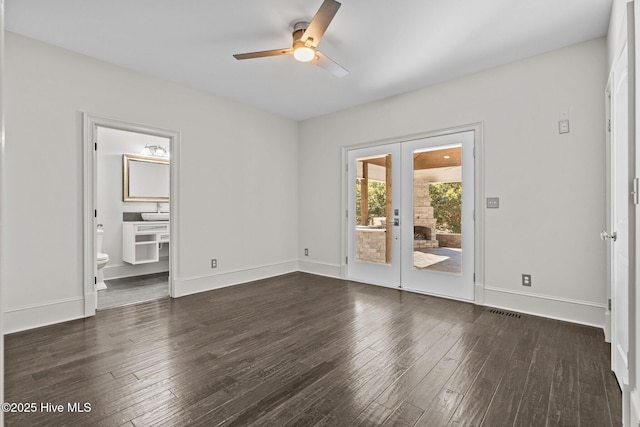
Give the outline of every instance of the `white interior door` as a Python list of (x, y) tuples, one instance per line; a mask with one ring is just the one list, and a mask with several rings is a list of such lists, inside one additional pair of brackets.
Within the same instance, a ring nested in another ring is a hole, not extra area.
[(468, 131), (406, 142), (402, 144), (403, 179), (402, 198), (402, 259), (401, 276), (402, 288), (459, 299), (474, 300), (474, 131)]
[(474, 300), (474, 162), (473, 155), (474, 131), (464, 132), (348, 151), (347, 181), (348, 185), (348, 252), (347, 277), (352, 280), (466, 300)]
[(611, 263), (612, 285), (612, 368), (622, 388), (629, 385), (629, 232), (629, 207), (630, 202), (628, 157), (629, 149), (628, 118), (629, 118), (628, 93), (629, 85), (627, 48), (625, 47), (614, 67), (612, 82), (611, 125), (612, 163), (611, 201), (612, 217), (612, 256)]
[(401, 169), (400, 145), (396, 143), (381, 146), (352, 150), (348, 152), (348, 261), (348, 278), (355, 280), (385, 286), (398, 287), (400, 282), (400, 245), (399, 212)]

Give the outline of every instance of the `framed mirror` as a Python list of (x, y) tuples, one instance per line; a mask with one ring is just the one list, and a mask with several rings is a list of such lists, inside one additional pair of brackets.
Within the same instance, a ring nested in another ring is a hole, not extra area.
[(151, 157), (129, 154), (123, 154), (123, 201), (148, 202), (169, 202), (170, 186), (170, 171), (169, 160), (155, 157)]

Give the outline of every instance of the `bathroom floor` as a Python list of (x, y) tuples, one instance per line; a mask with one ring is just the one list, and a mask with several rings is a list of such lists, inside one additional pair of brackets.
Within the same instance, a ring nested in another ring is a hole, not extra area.
[(98, 310), (123, 306), (137, 303), (145, 301), (160, 299), (168, 296), (168, 272), (118, 279), (106, 280), (107, 289), (98, 291)]

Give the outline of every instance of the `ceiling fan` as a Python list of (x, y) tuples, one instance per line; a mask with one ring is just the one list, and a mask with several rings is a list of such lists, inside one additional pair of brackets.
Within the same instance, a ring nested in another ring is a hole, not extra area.
[(324, 0), (316, 14), (310, 22), (302, 21), (295, 23), (293, 27), (293, 42), (291, 48), (286, 48), (232, 55), (238, 60), (284, 55), (293, 55), (296, 60), (303, 62), (310, 62), (330, 72), (337, 77), (343, 77), (348, 74), (347, 70), (316, 49), (316, 48), (325, 32), (341, 5), (342, 4), (334, 0)]

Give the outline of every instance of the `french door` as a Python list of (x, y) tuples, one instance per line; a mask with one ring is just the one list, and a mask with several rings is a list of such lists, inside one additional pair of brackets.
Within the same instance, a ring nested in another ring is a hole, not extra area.
[(348, 277), (353, 280), (465, 300), (474, 300), (474, 162), (473, 155), (474, 133), (469, 131), (348, 151)]

